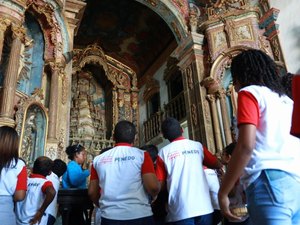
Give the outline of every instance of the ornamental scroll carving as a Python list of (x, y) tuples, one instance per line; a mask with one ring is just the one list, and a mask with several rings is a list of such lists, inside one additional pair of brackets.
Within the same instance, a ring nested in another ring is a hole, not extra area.
[(19, 147), (20, 151), (20, 155), (26, 162), (30, 168), (33, 164), (34, 160), (38, 157), (44, 155), (46, 143), (48, 126), (48, 114), (47, 110), (44, 106), (41, 101), (43, 99), (42, 90), (40, 89), (35, 89), (35, 90), (31, 97), (26, 96), (21, 98), (17, 106), (16, 119), (16, 129), (20, 137), (20, 145)]
[[(105, 88), (105, 91), (109, 91), (104, 96), (110, 96), (111, 100), (111, 107), (109, 106), (111, 110), (110, 116), (113, 117), (111, 121), (106, 121), (107, 123), (108, 129), (106, 133), (110, 133), (115, 124), (121, 119), (125, 119), (131, 121), (138, 126), (138, 119), (139, 115), (138, 110), (138, 97), (137, 78), (135, 72), (131, 69), (113, 58), (106, 55), (100, 46), (96, 44), (87, 46), (85, 49), (74, 49), (73, 64), (73, 76), (78, 76), (75, 74), (80, 74), (84, 71), (88, 71), (90, 67), (91, 68), (98, 68), (97, 70), (102, 70), (102, 72), (106, 78), (108, 83), (106, 85), (112, 86), (109, 88)], [(79, 90), (73, 90), (73, 93), (80, 91)], [(90, 70), (92, 79), (94, 75)], [(110, 104), (105, 99), (105, 104)], [(107, 110), (106, 106), (104, 110)], [(90, 137), (93, 139), (93, 135)], [(99, 146), (103, 146), (101, 143)]]

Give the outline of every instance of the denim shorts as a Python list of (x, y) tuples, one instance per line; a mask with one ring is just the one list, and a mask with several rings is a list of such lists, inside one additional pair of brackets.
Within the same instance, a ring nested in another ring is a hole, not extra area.
[(253, 224), (262, 225), (300, 225), (300, 182), (296, 180), (293, 176), (286, 172), (281, 170), (272, 169), (262, 170), (261, 174), (246, 190), (249, 214)]

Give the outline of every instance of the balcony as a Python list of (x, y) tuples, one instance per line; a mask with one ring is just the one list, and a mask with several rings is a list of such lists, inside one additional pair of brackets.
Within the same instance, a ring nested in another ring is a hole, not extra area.
[(164, 105), (163, 110), (164, 111), (159, 111), (153, 114), (145, 121), (143, 125), (145, 142), (146, 143), (158, 136), (161, 132), (161, 124), (163, 120), (167, 117), (172, 117), (176, 118), (180, 122), (186, 119), (186, 110), (185, 106), (184, 93), (182, 92), (179, 94), (168, 103)]

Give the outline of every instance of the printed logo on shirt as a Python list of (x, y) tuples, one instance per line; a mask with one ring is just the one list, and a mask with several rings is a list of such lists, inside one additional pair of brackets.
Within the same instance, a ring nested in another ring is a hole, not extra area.
[(30, 183), (29, 182), (28, 187), (33, 186), (37, 187), (38, 185), (39, 187), (40, 183)]
[(182, 152), (182, 155), (197, 154), (199, 154), (199, 150), (186, 150)]
[(100, 163), (104, 164), (108, 163), (112, 163), (113, 159), (113, 157), (112, 156), (109, 156), (101, 158)]
[(135, 159), (135, 156), (127, 156), (123, 157), (116, 157), (114, 160), (114, 162), (121, 162), (133, 160)]
[(174, 152), (170, 153), (169, 153), (167, 157), (169, 161), (170, 160), (173, 160), (181, 155), (179, 151)]

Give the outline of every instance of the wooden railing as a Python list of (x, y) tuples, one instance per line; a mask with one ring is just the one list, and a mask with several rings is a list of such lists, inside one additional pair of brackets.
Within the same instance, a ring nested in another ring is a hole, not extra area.
[(86, 151), (94, 157), (95, 156), (99, 154), (101, 150), (105, 148), (114, 146), (114, 142), (113, 140), (101, 139), (94, 139), (88, 140), (90, 139), (85, 139), (77, 137), (70, 137), (70, 145), (80, 144), (81, 145), (84, 147), (85, 147)]
[(163, 120), (167, 117), (173, 117), (180, 121), (184, 120), (186, 117), (186, 113), (184, 96), (183, 91), (168, 103), (164, 105), (164, 109), (163, 111), (159, 111), (152, 115), (145, 121), (143, 125), (144, 127), (144, 135), (145, 143), (156, 137), (160, 134), (161, 130), (161, 124)]

